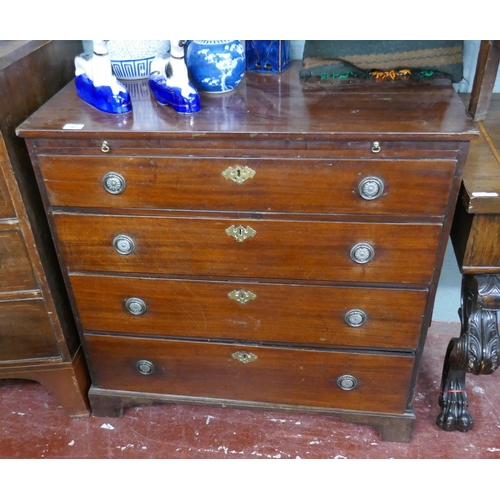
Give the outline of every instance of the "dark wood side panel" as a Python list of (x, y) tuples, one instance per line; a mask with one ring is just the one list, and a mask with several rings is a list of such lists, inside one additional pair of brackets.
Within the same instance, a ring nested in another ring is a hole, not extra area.
[(9, 193), (5, 181), (3, 172), (9, 167), (9, 160), (2, 135), (0, 133), (0, 219), (11, 218), (15, 217), (15, 212), (14, 208), (10, 199)]
[(482, 40), (480, 46), (470, 103), (469, 106), (469, 112), (475, 121), (482, 121), (487, 115), (491, 99), (492, 93), (500, 62), (500, 40)]
[[(369, 354), (342, 352), (259, 347), (250, 345), (169, 341), (86, 335), (86, 341), (90, 354), (94, 383), (96, 387), (140, 392), (263, 402), (344, 409), (376, 412), (405, 413), (409, 382), (414, 361), (413, 356)], [(336, 379), (347, 374), (354, 376), (358, 382), (357, 388), (350, 391), (339, 389)], [(140, 375), (135, 364), (141, 360), (145, 360), (154, 364), (154, 371), (149, 375)], [(258, 357), (254, 362), (244, 363), (234, 358), (238, 352), (250, 353)]]
[(497, 215), (475, 214), (473, 218), (466, 249), (463, 260), (463, 266), (465, 271), (470, 273), (476, 270), (476, 272), (496, 273), (500, 272), (500, 221)]
[[(69, 306), (44, 209), (40, 196), (26, 144), (22, 138), (16, 136), (15, 129), (19, 125), (46, 102), (74, 77), (74, 56), (82, 52), (81, 40), (74, 40), (34, 41), (19, 45), (10, 53), (9, 42), (0, 41), (0, 54), (6, 56), (2, 58), (0, 76), (0, 128), (8, 153), (9, 163), (4, 171), (9, 192), (18, 217), (19, 223), (36, 278), (53, 318), (54, 332), (58, 339), (65, 360), (69, 360), (80, 344)], [(24, 90), (22, 82), (29, 75), (29, 85)]]

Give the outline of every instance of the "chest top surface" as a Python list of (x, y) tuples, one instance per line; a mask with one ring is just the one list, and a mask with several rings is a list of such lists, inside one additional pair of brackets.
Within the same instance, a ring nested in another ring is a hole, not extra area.
[(248, 72), (235, 91), (225, 94), (201, 94), (202, 110), (192, 115), (182, 115), (167, 107), (163, 108), (151, 97), (145, 80), (127, 84), (132, 97), (133, 111), (125, 115), (106, 114), (91, 107), (77, 97), (73, 81), (18, 128), (18, 135), (33, 138), (92, 138), (99, 137), (132, 139), (172, 137), (183, 138), (221, 138), (229, 134), (248, 139), (256, 136), (281, 139), (294, 139), (373, 140), (374, 136), (387, 140), (470, 140), (477, 135), (476, 127), (467, 115), (463, 104), (450, 83), (444, 80), (421, 82), (401, 82), (301, 80), (299, 74), (300, 62), (296, 61), (285, 73), (270, 75)]

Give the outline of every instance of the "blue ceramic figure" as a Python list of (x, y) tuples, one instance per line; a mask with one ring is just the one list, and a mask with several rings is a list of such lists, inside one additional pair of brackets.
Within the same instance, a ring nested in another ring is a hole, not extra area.
[(87, 54), (81, 54), (75, 58), (75, 82), (77, 94), (80, 98), (89, 104), (102, 111), (115, 114), (127, 113), (132, 111), (132, 104), (129, 93), (124, 85), (118, 81), (113, 74), (110, 59), (107, 50), (107, 42), (103, 40), (93, 40), (94, 50), (93, 55)]
[(244, 76), (246, 67), (245, 56), (245, 48), (243, 44), (240, 40), (190, 40), (187, 48), (186, 55), (186, 62), (191, 79), (198, 90), (208, 93), (222, 93), (231, 91), (241, 82)]
[(156, 100), (161, 104), (170, 106), (179, 113), (190, 114), (197, 112), (201, 109), (201, 105), (199, 95), (197, 90), (189, 80), (188, 73), (185, 61), (185, 49), (186, 41), (182, 40), (178, 41), (171, 41), (170, 48), (170, 54), (166, 53), (158, 53), (151, 65), (151, 72), (148, 80), (151, 91)]
[(285, 71), (291, 64), (291, 42), (288, 40), (246, 40), (246, 67), (247, 71), (251, 71), (275, 73), (280, 73)]

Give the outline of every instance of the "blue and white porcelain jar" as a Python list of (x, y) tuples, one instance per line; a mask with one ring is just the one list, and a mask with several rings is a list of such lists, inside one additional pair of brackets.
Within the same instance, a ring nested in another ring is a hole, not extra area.
[(245, 47), (241, 40), (190, 40), (186, 52), (186, 62), (192, 82), (199, 91), (210, 93), (222, 93), (231, 91), (241, 82), (244, 76), (246, 67)]
[(151, 65), (153, 60), (158, 53), (166, 53), (170, 48), (170, 41), (166, 40), (109, 40), (107, 45), (110, 59), (115, 76), (121, 80), (135, 80), (148, 78), (151, 71)]

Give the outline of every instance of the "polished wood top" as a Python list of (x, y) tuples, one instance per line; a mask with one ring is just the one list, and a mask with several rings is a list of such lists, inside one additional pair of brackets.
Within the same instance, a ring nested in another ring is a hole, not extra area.
[[(500, 94), (493, 94), (486, 118), (477, 124), (480, 131), (480, 139), (472, 143), (464, 171), (463, 178), (462, 201), (469, 213), (500, 214)], [(466, 103), (469, 96), (463, 95), (463, 99)]]
[[(171, 108), (161, 106), (151, 97), (145, 80), (129, 83), (134, 110), (126, 115), (113, 115), (100, 112), (78, 98), (73, 81), (18, 128), (18, 135), (25, 137), (63, 138), (161, 138), (167, 134), (179, 138), (213, 137), (217, 138), (237, 134), (241, 138), (252, 138), (257, 136), (280, 139), (306, 139), (425, 140), (469, 140), (477, 136), (476, 126), (466, 113), (463, 103), (447, 80), (433, 80), (416, 83), (399, 81), (387, 82), (344, 80), (300, 80), (300, 61), (296, 61), (282, 74), (267, 74), (247, 72), (241, 84), (233, 92), (218, 95), (201, 94), (202, 110), (194, 115), (180, 115)], [(71, 130), (64, 129), (69, 124), (83, 127)]]

